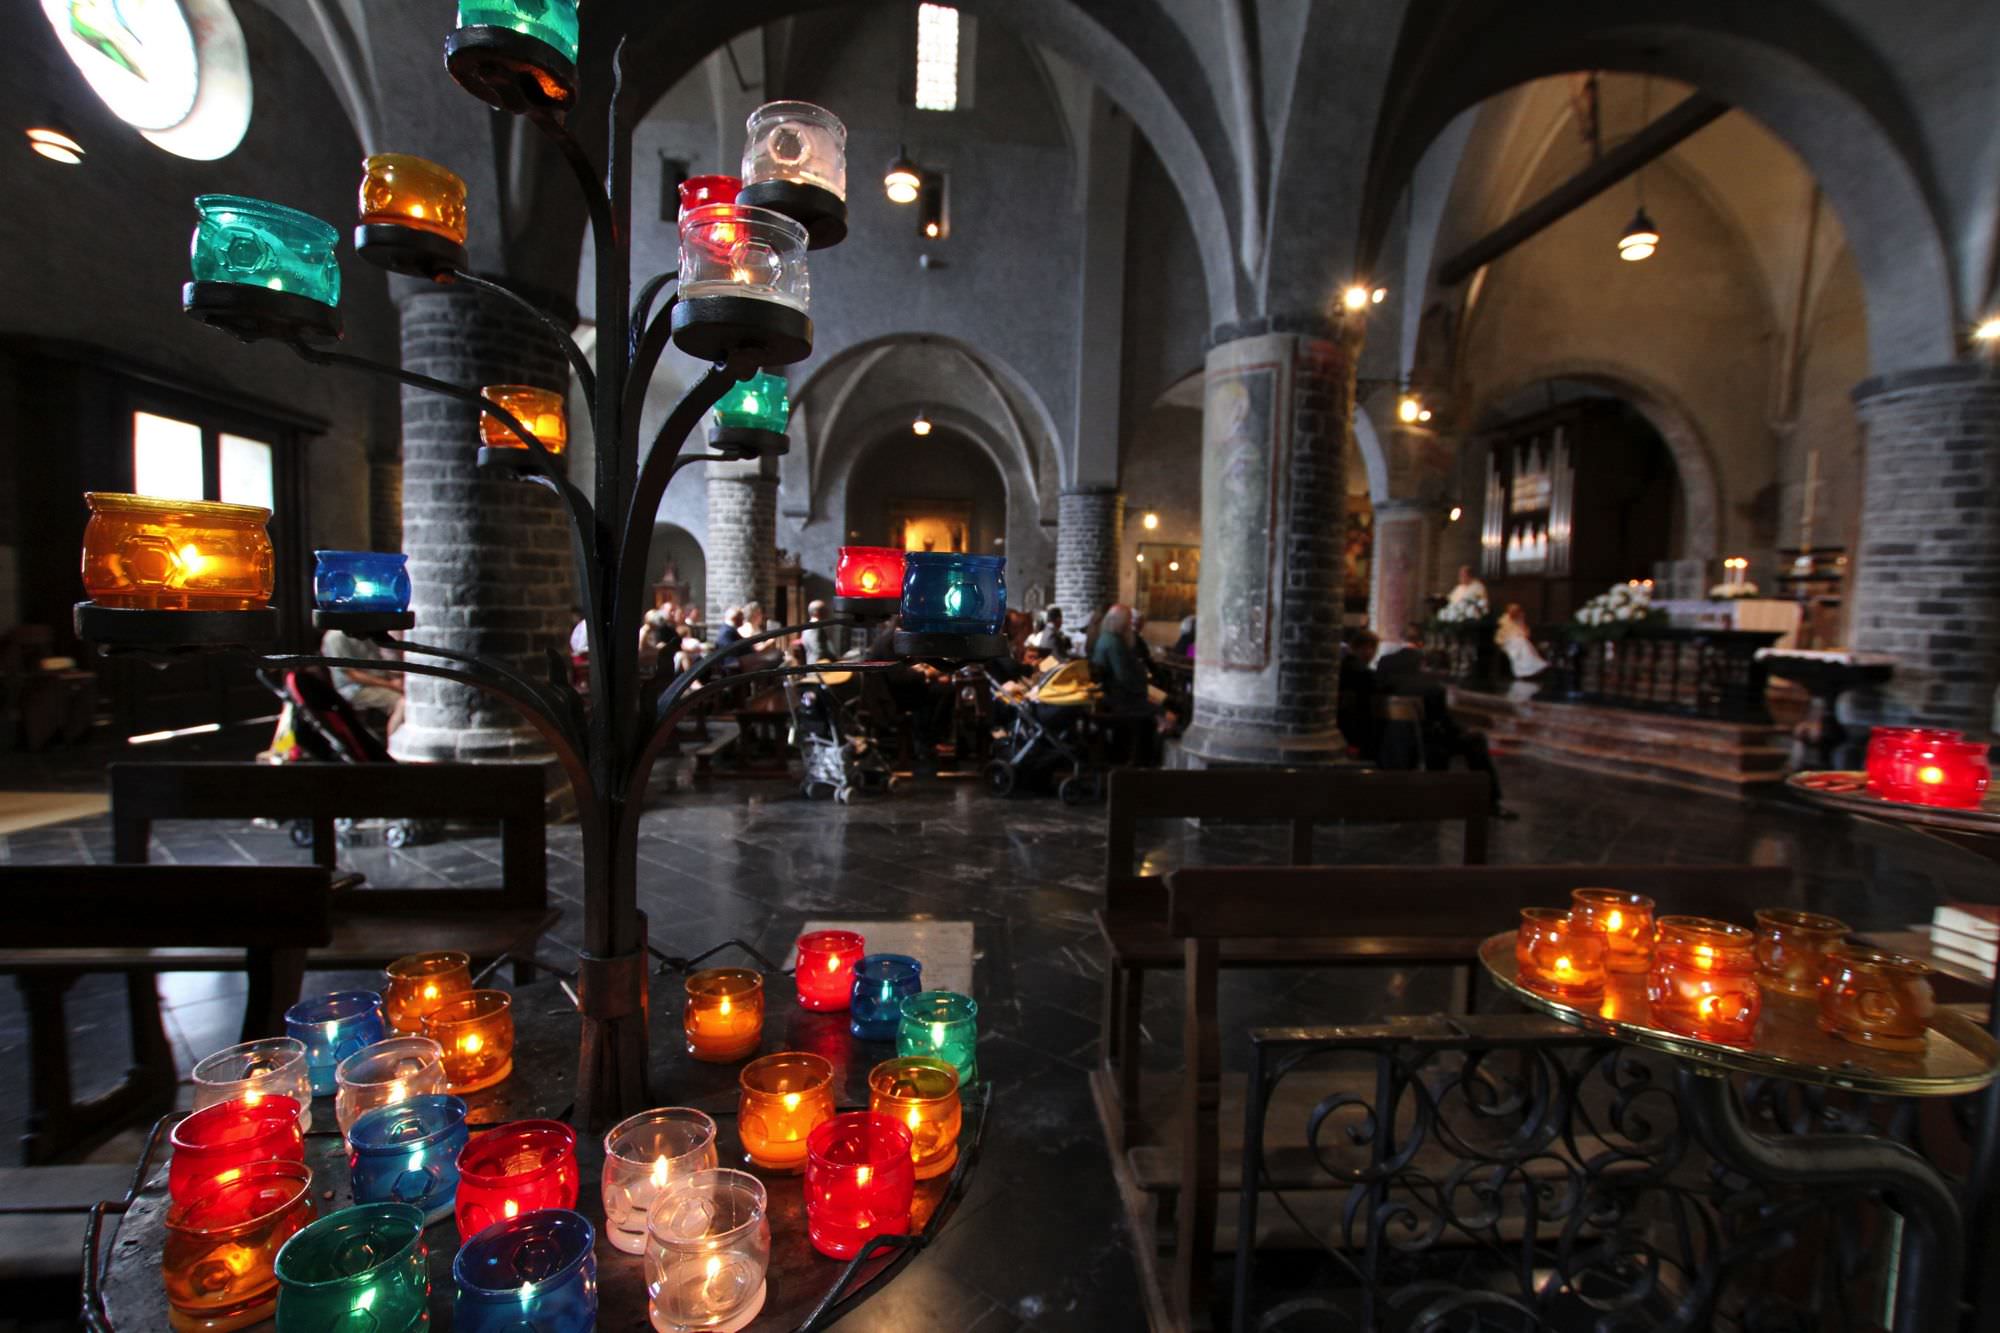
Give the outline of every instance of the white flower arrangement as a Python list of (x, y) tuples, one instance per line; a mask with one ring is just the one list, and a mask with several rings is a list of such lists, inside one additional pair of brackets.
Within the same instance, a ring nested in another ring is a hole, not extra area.
[(1652, 616), (1652, 589), (1641, 584), (1621, 583), (1613, 586), (1578, 609), (1574, 617), (1576, 623), (1588, 626), (1601, 626), (1644, 621)]
[(1489, 603), (1484, 596), (1472, 596), (1461, 598), (1453, 598), (1439, 611), (1437, 619), (1442, 624), (1470, 624), (1486, 619), (1490, 612)]
[(1732, 600), (1742, 598), (1753, 598), (1759, 595), (1759, 588), (1754, 582), (1744, 581), (1743, 582), (1718, 584), (1711, 587), (1708, 594), (1711, 599), (1722, 600)]

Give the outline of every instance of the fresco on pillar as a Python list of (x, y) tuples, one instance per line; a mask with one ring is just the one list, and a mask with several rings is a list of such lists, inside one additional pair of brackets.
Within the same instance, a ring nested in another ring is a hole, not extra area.
[(1262, 671), (1268, 663), (1276, 473), (1273, 442), (1277, 379), (1275, 366), (1242, 366), (1210, 374), (1204, 412), (1203, 489), (1205, 503), (1214, 503), (1218, 522), (1205, 528), (1204, 555), (1213, 570), (1214, 605), (1202, 607), (1204, 658), (1227, 670)]

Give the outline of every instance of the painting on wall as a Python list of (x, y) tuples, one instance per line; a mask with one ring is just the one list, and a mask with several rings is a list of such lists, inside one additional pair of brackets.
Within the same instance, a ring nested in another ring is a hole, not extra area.
[(1366, 612), (1370, 586), (1375, 536), (1372, 507), (1365, 497), (1351, 497), (1347, 506), (1343, 562), (1345, 608), (1350, 612)]
[(1199, 546), (1143, 541), (1138, 547), (1135, 583), (1135, 609), (1149, 622), (1160, 624), (1174, 622), (1195, 613), (1201, 553)]
[(907, 551), (968, 552), (972, 538), (973, 508), (970, 502), (942, 500), (892, 501), (888, 507), (893, 544)]
[(1204, 408), (1203, 495), (1219, 497), (1217, 522), (1204, 528), (1214, 536), (1205, 553), (1216, 569), (1215, 587), (1231, 589), (1231, 595), (1204, 610), (1201, 644), (1204, 657), (1226, 670), (1263, 670), (1268, 662), (1277, 470), (1274, 464), (1275, 410), (1278, 399), (1276, 366), (1251, 365), (1210, 373)]

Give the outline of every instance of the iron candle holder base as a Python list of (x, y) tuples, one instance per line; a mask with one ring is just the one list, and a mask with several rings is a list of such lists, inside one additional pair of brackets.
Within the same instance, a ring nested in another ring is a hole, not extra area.
[(431, 231), (389, 223), (363, 223), (353, 230), (354, 247), (359, 255), (387, 271), (427, 280), (436, 280), (444, 274), (465, 269), (470, 265), (465, 246)]
[(512, 472), (522, 476), (538, 476), (542, 474), (538, 458), (528, 448), (482, 446), (476, 452), (476, 465), (481, 468), (494, 468)]
[(465, 90), (496, 108), (516, 115), (542, 109), (565, 110), (575, 99), (576, 72), (574, 63), (555, 48), (537, 38), (499, 26), (481, 25), (458, 28), (447, 37), (444, 49), (447, 71)]
[(835, 596), (828, 602), (835, 613), (867, 622), (880, 623), (897, 614), (900, 609), (900, 595), (887, 597), (865, 598)]
[(736, 459), (742, 460), (781, 456), (790, 452), (790, 437), (784, 432), (759, 428), (722, 426), (711, 430), (708, 438), (711, 447)]
[(278, 617), (275, 608), (225, 611), (159, 610), (102, 606), (93, 600), (75, 603), (73, 622), (78, 639), (107, 646), (163, 649), (213, 647), (270, 643), (278, 638)]
[(1008, 639), (1000, 634), (916, 633), (898, 630), (894, 637), (894, 649), (899, 656), (914, 658), (931, 658), (964, 661), (980, 661), (1006, 655), (1010, 647)]
[(684, 353), (710, 363), (727, 361), (739, 354), (752, 354), (757, 365), (766, 368), (802, 361), (812, 353), (813, 327), (810, 318), (792, 306), (753, 297), (721, 295), (686, 298), (674, 304), (671, 323), (673, 343)]
[(844, 200), (824, 187), (807, 183), (782, 180), (768, 180), (744, 186), (736, 197), (739, 204), (770, 209), (791, 218), (807, 230), (809, 251), (828, 248), (844, 240), (848, 232), (847, 206)]
[(323, 632), (335, 630), (362, 637), (414, 628), (416, 615), (408, 610), (403, 612), (315, 609), (312, 620), (314, 629)]
[(344, 334), (338, 310), (299, 294), (229, 282), (193, 281), (183, 285), (183, 312), (247, 343), (269, 338), (318, 344), (338, 342)]

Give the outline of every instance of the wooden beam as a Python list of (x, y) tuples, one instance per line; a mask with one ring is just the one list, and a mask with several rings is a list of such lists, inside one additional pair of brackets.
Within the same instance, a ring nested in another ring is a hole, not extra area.
[(1730, 110), (1730, 105), (1698, 91), (1556, 188), (1440, 265), (1437, 282), (1452, 287), (1659, 157)]

